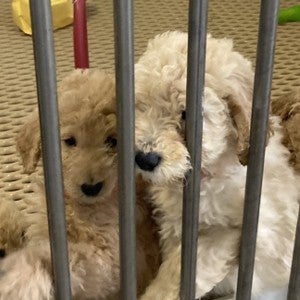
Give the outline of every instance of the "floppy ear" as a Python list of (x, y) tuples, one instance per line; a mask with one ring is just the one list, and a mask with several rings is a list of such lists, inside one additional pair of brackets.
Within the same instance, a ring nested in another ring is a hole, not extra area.
[(36, 166), (41, 155), (41, 149), (40, 132), (39, 121), (37, 111), (27, 121), (21, 128), (16, 140), (17, 144), (17, 149), (21, 156), (23, 167), (25, 173), (30, 174), (35, 170)]
[(220, 52), (220, 58), (225, 59), (227, 67), (220, 71), (221, 73), (221, 78), (214, 83), (214, 89), (218, 91), (218, 93), (226, 102), (231, 115), (232, 119), (237, 131), (237, 154), (242, 165), (246, 165), (248, 156), (250, 133), (250, 125), (252, 106), (254, 75), (251, 62), (240, 54), (232, 49), (232, 41), (226, 40), (224, 45), (231, 54), (226, 59)]
[[(229, 77), (228, 82), (229, 89), (225, 98), (227, 102), (233, 121), (236, 127), (238, 136), (237, 147), (237, 154), (242, 165), (246, 165), (248, 162), (248, 154), (250, 138), (250, 130), (252, 106), (254, 79), (254, 74), (250, 63), (238, 54), (235, 55), (238, 62), (237, 66)], [(266, 145), (268, 143), (268, 139), (273, 133), (272, 125), (269, 120)]]
[(293, 166), (295, 170), (300, 170), (300, 146), (299, 142), (300, 134), (298, 129), (300, 122), (300, 88), (293, 91), (283, 95), (277, 99), (272, 100), (272, 113), (281, 117), (281, 122), (283, 129), (283, 136), (282, 143), (287, 147), (290, 152), (290, 158), (289, 163)]
[(249, 148), (250, 130), (251, 109), (250, 105), (243, 106), (234, 96), (230, 95), (225, 99), (228, 105), (231, 117), (236, 128), (237, 132), (237, 154), (240, 161), (242, 165), (246, 165), (248, 161), (248, 152)]
[[(247, 103), (243, 103), (236, 97), (230, 94), (226, 99), (230, 113), (237, 131), (238, 138), (237, 141), (237, 153), (239, 160), (242, 165), (247, 165), (248, 161), (248, 153), (250, 145), (250, 135), (251, 113), (251, 102)], [(274, 134), (271, 120), (269, 120), (267, 132), (266, 146), (267, 145), (269, 138)]]
[(272, 101), (271, 109), (273, 114), (280, 116), (283, 121), (287, 120), (292, 116), (296, 114), (300, 113), (300, 89), (296, 89), (295, 91), (285, 94), (277, 99)]

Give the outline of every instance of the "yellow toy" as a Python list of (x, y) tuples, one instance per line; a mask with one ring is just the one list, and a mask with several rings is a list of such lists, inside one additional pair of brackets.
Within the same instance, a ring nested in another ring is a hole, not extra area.
[[(73, 0), (51, 0), (52, 13), (53, 21), (53, 30), (67, 26), (73, 22)], [(12, 7), (13, 17), (14, 21), (19, 28), (25, 33), (31, 35), (32, 33), (31, 29), (30, 10), (29, 0), (12, 0)]]

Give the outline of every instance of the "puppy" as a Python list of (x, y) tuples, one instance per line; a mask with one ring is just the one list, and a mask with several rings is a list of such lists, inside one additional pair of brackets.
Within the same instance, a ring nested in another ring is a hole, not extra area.
[[(197, 259), (196, 298), (200, 298), (209, 292), (218, 295), (230, 294), (236, 290), (239, 250), (244, 200), (247, 156), (249, 145), (249, 135), (253, 82), (253, 71), (250, 62), (233, 49), (231, 39), (215, 39), (208, 35), (207, 42), (205, 84), (203, 102), (203, 131), (201, 183)], [(187, 34), (179, 32), (166, 32), (149, 41), (147, 49), (136, 65), (136, 160), (138, 173), (151, 182), (150, 191), (160, 232), (160, 241), (162, 249), (162, 262), (157, 276), (140, 299), (145, 300), (179, 300), (181, 247), (182, 191), (186, 172), (191, 168), (187, 149), (184, 141), (187, 55)], [(297, 178), (288, 163), (290, 152), (281, 144), (282, 130), (278, 118), (272, 117), (272, 128), (266, 152), (253, 283), (253, 294), (257, 295), (266, 290), (286, 286), (289, 278), (298, 206)]]
[[(117, 148), (114, 83), (110, 75), (97, 71), (81, 71), (77, 70), (63, 81), (59, 93), (59, 106), (62, 147), (62, 159), (64, 175), (64, 186), (71, 283), (73, 299), (119, 299), (119, 273), (120, 269), (119, 256), (119, 237), (116, 163), (116, 152)], [(23, 212), (26, 218), (25, 244), (22, 249), (7, 256), (0, 264), (0, 300), (12, 299), (33, 300), (54, 299), (54, 295), (52, 279), (46, 203), (43, 188), (37, 187), (33, 197), (25, 200), (25, 208)], [(159, 254), (158, 241), (155, 235), (155, 226), (152, 221), (150, 206), (145, 202), (144, 184), (137, 186), (137, 255), (138, 293), (141, 293), (155, 274), (159, 263)], [(33, 172), (40, 157), (41, 147), (37, 112), (35, 113), (21, 129), (17, 142), (17, 147), (21, 155), (25, 171), (29, 173)]]
[(272, 112), (276, 115), (280, 116), (282, 120), (281, 123), (284, 129), (284, 137), (283, 141), (284, 145), (288, 148), (291, 153), (290, 164), (300, 173), (300, 88), (293, 91), (282, 96), (272, 101)]

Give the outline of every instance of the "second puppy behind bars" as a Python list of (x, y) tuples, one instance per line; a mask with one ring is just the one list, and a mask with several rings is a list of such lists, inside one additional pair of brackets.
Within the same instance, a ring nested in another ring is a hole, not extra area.
[[(119, 234), (117, 184), (116, 167), (117, 163), (116, 150), (117, 145), (115, 105), (115, 91), (114, 82), (110, 75), (97, 71), (84, 71), (76, 70), (62, 82), (59, 94), (60, 127), (61, 131), (67, 230), (72, 293), (73, 299), (119, 299)], [(43, 188), (37, 186), (35, 193), (24, 201), (23, 209), (25, 238), (24, 246), (0, 261), (0, 300), (12, 299), (33, 300), (54, 299), (46, 205)], [(156, 272), (159, 262), (159, 251), (154, 222), (152, 222), (150, 206), (146, 204), (143, 193), (144, 187), (141, 182), (137, 186), (137, 255), (138, 293), (142, 292)], [(21, 129), (17, 144), (26, 173), (33, 172), (39, 159), (41, 150), (38, 117), (36, 112)]]
[[(203, 125), (201, 183), (196, 273), (196, 298), (200, 298), (210, 292), (213, 296), (230, 294), (236, 291), (237, 276), (245, 190), (247, 155), (249, 147), (250, 124), (254, 74), (250, 62), (233, 48), (232, 40), (218, 39), (207, 36), (205, 81), (203, 103)], [(182, 210), (182, 193), (186, 173), (191, 167), (184, 138), (185, 124), (188, 34), (180, 32), (166, 32), (149, 41), (147, 49), (136, 65), (136, 156), (137, 170), (143, 177), (151, 182), (150, 191), (158, 215), (157, 220), (160, 227), (160, 238), (163, 260), (157, 276), (140, 299), (145, 300), (179, 300), (181, 262)], [(282, 145), (283, 130), (280, 124), (280, 118), (272, 116), (265, 161), (253, 281), (253, 297), (259, 296), (266, 291), (284, 287), (288, 284), (291, 265), (298, 208), (299, 193), (297, 187), (299, 178), (289, 164), (289, 150)]]

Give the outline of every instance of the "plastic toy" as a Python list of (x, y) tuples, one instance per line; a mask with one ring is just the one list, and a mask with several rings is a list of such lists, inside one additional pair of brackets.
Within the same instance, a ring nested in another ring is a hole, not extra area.
[[(53, 30), (67, 26), (73, 22), (73, 0), (51, 0), (52, 13), (53, 19)], [(30, 35), (32, 34), (30, 17), (29, 0), (12, 0), (12, 9), (13, 17), (14, 21), (19, 28), (25, 33)]]
[(288, 8), (282, 9), (280, 9), (278, 19), (278, 24), (282, 25), (283, 24), (290, 22), (300, 22), (300, 5), (296, 5)]

